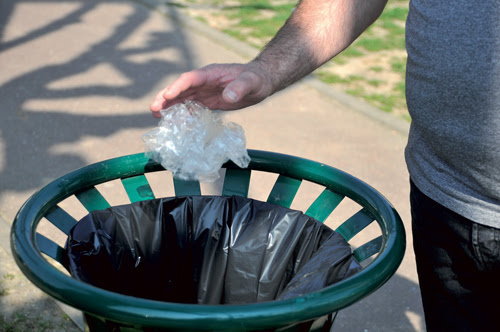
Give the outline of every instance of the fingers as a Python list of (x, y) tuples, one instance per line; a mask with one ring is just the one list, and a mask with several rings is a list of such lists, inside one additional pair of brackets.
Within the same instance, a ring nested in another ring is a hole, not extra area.
[(155, 117), (160, 117), (159, 111), (186, 100), (196, 100), (210, 109), (233, 110), (247, 107), (261, 101), (270, 95), (272, 91), (267, 73), (263, 72), (257, 68), (241, 64), (213, 64), (205, 67), (182, 74), (178, 79), (157, 94), (150, 106), (152, 112)]
[(261, 88), (261, 78), (253, 72), (246, 71), (241, 73), (236, 79), (227, 85), (222, 94), (224, 100), (229, 103), (236, 103), (244, 99), (249, 95), (257, 93)]
[(166, 101), (175, 99), (181, 96), (187, 92), (201, 87), (206, 84), (207, 78), (205, 71), (201, 70), (194, 70), (183, 74), (175, 81), (163, 91), (163, 97)]
[[(194, 90), (204, 85), (206, 81), (206, 74), (200, 70), (196, 70), (182, 74), (176, 81), (175, 81), (157, 94), (150, 106), (151, 111), (157, 112), (169, 106), (178, 102), (182, 102)], [(153, 113), (156, 118), (160, 116), (157, 114)]]
[[(150, 110), (157, 113), (158, 112), (162, 109), (164, 108), (165, 100), (163, 97), (163, 95), (165, 92), (167, 88), (165, 89), (160, 91), (155, 97), (153, 101), (150, 105)], [(156, 114), (154, 113), (153, 114), (156, 118)]]

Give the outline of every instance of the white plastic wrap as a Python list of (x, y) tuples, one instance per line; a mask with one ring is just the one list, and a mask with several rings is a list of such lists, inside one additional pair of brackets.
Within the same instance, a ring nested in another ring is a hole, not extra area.
[(247, 167), (250, 161), (246, 148), (246, 140), (243, 128), (239, 125), (232, 122), (224, 123), (218, 114), (198, 103), (190, 101), (174, 105), (167, 109), (160, 111), (162, 118), (157, 127), (143, 135), (143, 139), (146, 144), (146, 152), (150, 158), (160, 163), (166, 169), (172, 171), (174, 177), (183, 180), (195, 180), (207, 182), (213, 182), (219, 178), (218, 171), (225, 162), (231, 160), (238, 166), (243, 168)]

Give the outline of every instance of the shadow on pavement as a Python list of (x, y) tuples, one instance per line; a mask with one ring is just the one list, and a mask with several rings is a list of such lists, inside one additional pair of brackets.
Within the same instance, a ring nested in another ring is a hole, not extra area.
[[(16, 38), (7, 39), (6, 32), (12, 22), (12, 16), (26, 7), (33, 5), (33, 1), (1, 1), (0, 18), (1, 36), (0, 51), (6, 56), (17, 48), (29, 49), (29, 45), (52, 34), (57, 34), (82, 21), (105, 2), (129, 6), (132, 10), (111, 34), (91, 45), (82, 53), (71, 55), (71, 60), (64, 62), (44, 58), (49, 52), (40, 52), (38, 64), (30, 64), (34, 69), (18, 75), (11, 74), (10, 67), (0, 69), (5, 81), (1, 87), (0, 98), (2, 102), (0, 129), (0, 144), (3, 140), (4, 149), (0, 172), (0, 194), (5, 191), (21, 191), (39, 188), (48, 179), (55, 178), (87, 163), (78, 152), (67, 148), (63, 153), (55, 147), (62, 145), (74, 144), (86, 137), (93, 137), (104, 140), (116, 133), (128, 128), (147, 128), (153, 126), (147, 111), (148, 104), (144, 104), (142, 109), (132, 110), (122, 113), (105, 99), (117, 100), (122, 104), (142, 98), (153, 91), (163, 76), (156, 73), (180, 72), (193, 67), (189, 48), (184, 42), (183, 32), (180, 28), (172, 31), (152, 33), (140, 46), (122, 47), (122, 43), (145, 24), (149, 17), (155, 13), (133, 4), (120, 1), (67, 1), (76, 8), (66, 15), (46, 22), (34, 30)], [(88, 84), (83, 80), (76, 86), (64, 87), (64, 80), (90, 71), (104, 64), (118, 72), (128, 84)], [(178, 61), (167, 58), (163, 60), (131, 61), (130, 58), (164, 50), (173, 50), (181, 54)], [(60, 109), (61, 100), (68, 103), (68, 112)], [(50, 1), (59, 5), (66, 1)], [(23, 66), (23, 59), (19, 59), (19, 66)], [(100, 105), (99, 100), (109, 103)], [(74, 39), (82, 38), (75, 34)], [(62, 38), (59, 43), (67, 41)], [(38, 48), (31, 51), (38, 52)]]

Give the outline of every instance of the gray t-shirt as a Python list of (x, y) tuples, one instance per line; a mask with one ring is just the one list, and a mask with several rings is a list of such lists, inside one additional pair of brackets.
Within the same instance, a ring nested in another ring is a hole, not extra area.
[(407, 101), (412, 121), (406, 155), (406, 159), (411, 178), (418, 188), (429, 197), (461, 215), (482, 224), (500, 228), (500, 0), (456, 0), (452, 1), (436, 0), (411, 0), (407, 24), (406, 40), (408, 56), (406, 86)]

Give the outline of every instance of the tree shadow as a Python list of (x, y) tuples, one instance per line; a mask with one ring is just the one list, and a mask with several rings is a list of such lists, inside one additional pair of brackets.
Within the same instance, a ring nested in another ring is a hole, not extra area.
[[(193, 57), (184, 32), (178, 23), (167, 31), (151, 31), (138, 46), (122, 46), (128, 37), (139, 30), (155, 12), (135, 3), (119, 1), (47, 1), (35, 4), (70, 4), (75, 7), (67, 14), (51, 19), (42, 19), (37, 27), (24, 34), (7, 40), (6, 32), (10, 25), (20, 24), (18, 11), (21, 6), (31, 6), (35, 2), (6, 0), (0, 3), (0, 50), (8, 60), (9, 53), (55, 34), (85, 20), (85, 16), (90, 14), (104, 4), (118, 4), (131, 7), (128, 13), (109, 36), (102, 36), (98, 41), (87, 45), (83, 51), (64, 62), (40, 60), (38, 67), (18, 75), (10, 73), (9, 68), (0, 69), (5, 82), (0, 89), (1, 111), (0, 132), (0, 151), (3, 143), (3, 157), (0, 161), (0, 195), (7, 191), (23, 191), (38, 188), (43, 182), (42, 178), (54, 178), (87, 163), (78, 152), (54, 152), (54, 147), (63, 144), (72, 144), (90, 136), (105, 140), (113, 134), (126, 129), (146, 129), (155, 124), (147, 111), (147, 104), (141, 109), (120, 114), (116, 110), (104, 109), (101, 116), (94, 111), (106, 107), (97, 103), (107, 98), (122, 98), (125, 102), (145, 98), (166, 74), (179, 73), (193, 68)], [(57, 83), (69, 78), (89, 72), (104, 63), (123, 77), (126, 83), (116, 84), (89, 83), (82, 80), (75, 86), (65, 86)], [(96, 101), (85, 106), (86, 112), (62, 112), (50, 105), (72, 100), (76, 102), (90, 98)], [(157, 57), (144, 61), (131, 61), (130, 56), (142, 56), (166, 50), (181, 56), (161, 59)], [(40, 110), (32, 105), (48, 102), (48, 106)], [(75, 40), (83, 37), (75, 35)], [(175, 18), (174, 8), (171, 14)], [(18, 62), (22, 66), (23, 58)]]

